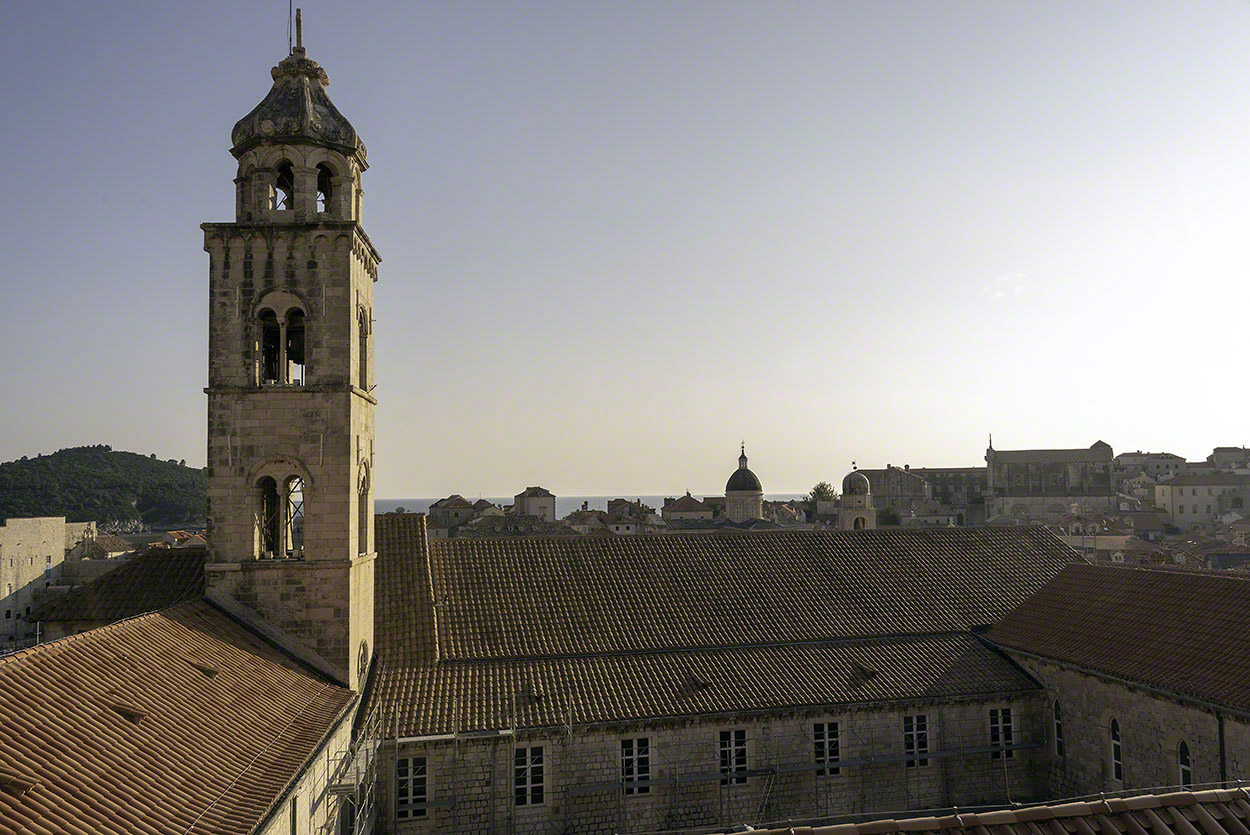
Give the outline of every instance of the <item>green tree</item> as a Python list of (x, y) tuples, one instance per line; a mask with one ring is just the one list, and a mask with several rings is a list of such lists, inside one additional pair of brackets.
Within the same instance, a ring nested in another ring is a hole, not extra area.
[(898, 511), (892, 507), (887, 507), (878, 514), (877, 522), (879, 526), (897, 526), (901, 525), (901, 517)]
[(817, 501), (832, 501), (838, 497), (832, 485), (828, 482), (824, 481), (820, 481), (812, 488), (810, 492), (803, 497), (802, 502), (809, 518), (815, 515)]

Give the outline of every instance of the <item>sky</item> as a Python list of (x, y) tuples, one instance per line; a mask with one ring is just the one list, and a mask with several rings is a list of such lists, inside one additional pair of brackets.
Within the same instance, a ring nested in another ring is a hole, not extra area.
[[(384, 257), (375, 291), (378, 496), (509, 495), (536, 483), (563, 495), (717, 493), (734, 467), (741, 439), (767, 492), (799, 492), (859, 465), (980, 465), (989, 433), (997, 448), (1085, 447), (1102, 438), (1119, 451), (1151, 448), (1202, 459), (1214, 445), (1248, 444), (1245, 319), (1250, 290), (1250, 3), (1226, 1), (852, 2), (335, 2), (303, 0), (305, 47), (330, 75), (329, 95), (368, 145), (363, 226)], [(199, 223), (234, 219), (230, 128), (268, 93), (270, 68), (287, 54), (286, 2), (77, 2), (12, 0), (0, 28), (0, 99), (7, 163), (0, 219), (0, 461), (94, 442), (204, 464), (208, 262)]]

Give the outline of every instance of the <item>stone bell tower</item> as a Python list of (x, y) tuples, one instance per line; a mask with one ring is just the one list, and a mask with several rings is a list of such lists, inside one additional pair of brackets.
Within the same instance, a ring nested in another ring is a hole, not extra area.
[(362, 176), (367, 167), (365, 145), (326, 95), (327, 73), (306, 55), (299, 22), (297, 46), (271, 71), (273, 86), (262, 102), (233, 127), (231, 152), (237, 161), (235, 222), (202, 224), (210, 260), (208, 440), (209, 593), (233, 600), (322, 657), (355, 689), (373, 652), (373, 469), (374, 409), (372, 358), (373, 289), (380, 257), (361, 226)]

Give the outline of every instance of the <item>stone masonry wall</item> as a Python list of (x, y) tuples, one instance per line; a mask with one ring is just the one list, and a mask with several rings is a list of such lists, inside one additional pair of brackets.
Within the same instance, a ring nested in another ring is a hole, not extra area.
[[(1016, 745), (1041, 741), (1040, 698), (1029, 696), (1001, 702), (967, 701), (841, 710), (833, 713), (793, 712), (733, 717), (701, 717), (589, 728), (560, 729), (484, 738), (402, 744), (400, 756), (427, 756), (429, 798), (432, 803), (424, 819), (393, 819), (394, 753), (382, 757), (379, 831), (402, 833), (455, 831), (469, 833), (610, 832), (758, 823), (795, 818), (1000, 803), (1035, 798), (1044, 752), (1039, 748), (1016, 750), (1010, 759), (996, 759), (988, 752), (990, 707), (1012, 707)], [(544, 745), (547, 796), (541, 806), (516, 806), (511, 792), (514, 745)], [(655, 785), (645, 794), (626, 795), (621, 786), (621, 738), (649, 736), (652, 780), (681, 779), (678, 785)], [(735, 728), (746, 729), (749, 777), (744, 784), (722, 785), (719, 773), (719, 732)], [(813, 722), (839, 721), (842, 761), (863, 763), (844, 766), (838, 776), (818, 776), (814, 767)], [(902, 714), (924, 713), (929, 717), (931, 755), (927, 767), (908, 768), (903, 760)]]
[[(1044, 709), (1046, 746), (1046, 794), (1058, 798), (1129, 789), (1148, 789), (1180, 785), (1177, 750), (1182, 739), (1189, 745), (1194, 784), (1250, 778), (1250, 724), (1242, 717), (1224, 715), (1224, 772), (1220, 760), (1220, 717), (1212, 710), (1157, 695), (1149, 691), (1012, 652), (1007, 653), (1047, 687), (1047, 703)], [(1114, 780), (1111, 764), (1110, 720), (1114, 717), (1119, 723), (1122, 749), (1123, 781)], [(1052, 711), (1056, 699), (1061, 706), (1064, 757), (1057, 756)]]
[(342, 680), (355, 688), (359, 640), (366, 640), (372, 652), (372, 606), (356, 605), (356, 600), (372, 596), (372, 555), (349, 561), (256, 560), (233, 563), (216, 563), (205, 566), (209, 590), (225, 593), (255, 613), (263, 620), (292, 637), (327, 661)]
[(0, 652), (31, 645), (35, 642), (37, 625), (26, 618), (31, 608), (44, 599), (48, 586), (58, 580), (65, 555), (66, 525), (64, 517), (35, 517), (31, 518), (9, 518), (0, 528), (0, 636)]

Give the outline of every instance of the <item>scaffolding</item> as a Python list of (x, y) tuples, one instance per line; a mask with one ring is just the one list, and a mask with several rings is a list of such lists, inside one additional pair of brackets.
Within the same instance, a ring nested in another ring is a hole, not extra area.
[(327, 816), (318, 835), (373, 835), (377, 824), (377, 796), (380, 776), (378, 759), (383, 745), (386, 726), (381, 706), (376, 703), (358, 722), (347, 745), (327, 751), (322, 763), (326, 799), (339, 798), (337, 816)]
[[(811, 710), (757, 712), (753, 715), (668, 717), (636, 722), (564, 726), (542, 729), (504, 728), (484, 733), (456, 730), (434, 736), (402, 739), (394, 726), (394, 757), (419, 753), (429, 758), (429, 795), (426, 802), (409, 808), (426, 810), (438, 824), (453, 829), (462, 821), (489, 821), (492, 832), (529, 833), (541, 815), (513, 807), (512, 746), (544, 744), (548, 815), (543, 826), (579, 826), (593, 819), (599, 832), (717, 832), (739, 824), (812, 823), (901, 809), (992, 808), (1034, 798), (1044, 772), (1038, 752), (1046, 746), (1040, 713), (1034, 705), (1017, 700), (1014, 721), (1007, 736), (994, 740), (989, 710), (997, 703), (970, 701), (917, 705), (830, 706), (826, 717)], [(745, 763), (721, 760), (718, 730), (735, 727), (747, 729)], [(621, 739), (648, 737), (648, 764), (640, 777), (634, 763), (629, 780), (621, 760)], [(902, 715), (928, 714), (923, 744), (906, 749)], [(813, 737), (813, 724), (838, 722), (836, 750), (828, 748), (822, 759)]]

